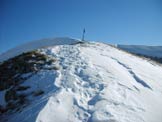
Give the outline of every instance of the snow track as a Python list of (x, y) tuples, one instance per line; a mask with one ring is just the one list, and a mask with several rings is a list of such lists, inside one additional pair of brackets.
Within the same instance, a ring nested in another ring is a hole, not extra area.
[[(65, 46), (67, 45), (60, 47), (57, 57), (60, 61), (61, 70), (60, 75), (61, 76), (60, 81), (55, 84), (62, 89), (61, 94), (68, 94), (69, 98), (65, 98), (73, 103), (72, 108), (74, 113), (68, 113), (64, 120), (60, 120), (62, 119), (62, 117), (57, 121), (64, 121), (69, 120), (72, 118), (76, 121), (88, 121), (88, 119), (92, 116), (91, 107), (92, 106), (97, 102), (98, 97), (100, 93), (104, 88), (104, 84), (102, 83), (102, 79), (100, 75), (99, 75), (94, 67), (89, 65), (88, 63), (88, 59), (85, 59), (82, 55), (80, 49), (80, 45), (74, 46)], [(50, 118), (49, 122), (54, 120)], [(57, 113), (52, 113), (55, 114), (51, 116), (53, 116)], [(68, 103), (63, 103), (65, 104), (70, 104)], [(65, 101), (59, 100), (63, 102)]]

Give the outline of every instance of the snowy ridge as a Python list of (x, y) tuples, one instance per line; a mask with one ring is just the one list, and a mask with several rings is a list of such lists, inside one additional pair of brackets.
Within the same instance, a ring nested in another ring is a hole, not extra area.
[[(162, 84), (160, 80), (162, 77), (161, 75), (162, 69), (161, 67), (155, 66), (146, 61), (120, 51), (110, 46), (98, 43), (90, 44), (70, 46), (62, 46), (58, 47), (57, 54), (56, 52), (55, 48), (53, 48), (46, 50), (50, 55), (56, 54), (60, 61), (60, 65), (62, 69), (60, 73), (60, 80), (54, 83), (60, 88), (58, 93), (53, 96), (51, 96), (48, 102), (44, 108), (39, 114), (37, 118), (37, 122), (43, 121), (44, 122), (52, 122), (54, 121), (63, 122), (67, 121), (72, 122), (104, 122), (108, 121), (113, 122), (160, 122), (162, 119), (161, 115), (162, 109), (162, 100), (158, 98), (162, 97)], [(155, 76), (157, 77), (150, 77)]]
[[(18, 121), (27, 122), (96, 122), (162, 122), (162, 115), (161, 117), (162, 110), (162, 74), (162, 67), (148, 61), (125, 52), (119, 50), (113, 47), (106, 44), (98, 43), (89, 43), (87, 42), (82, 44), (68, 45), (57, 45), (39, 49), (40, 52), (50, 56), (58, 59), (58, 64), (61, 69), (56, 72), (49, 71), (39, 73), (42, 75), (36, 76), (38, 80), (41, 80), (40, 84), (41, 88), (46, 88), (47, 91), (46, 94), (39, 99), (35, 100), (33, 104), (28, 107), (23, 111), (12, 116), (10, 118), (7, 122), (20, 122)], [(32, 78), (30, 78), (27, 83), (32, 83)], [(41, 79), (39, 78), (44, 77)]]
[[(162, 71), (161, 67), (155, 66), (146, 61), (117, 50), (109, 46), (102, 44), (87, 44), (80, 46), (81, 45), (73, 46), (64, 46), (58, 47), (57, 54), (55, 48), (52, 48), (47, 51), (51, 55), (56, 53), (58, 58), (60, 59), (60, 66), (62, 66), (62, 70), (60, 73), (60, 80), (55, 83), (60, 89), (58, 93), (53, 96), (51, 96), (47, 104), (37, 117), (37, 121), (51, 122), (54, 120), (62, 122), (67, 121), (92, 121), (96, 122), (101, 121), (111, 121), (124, 122), (128, 121), (133, 122), (151, 122), (155, 121), (159, 122), (162, 120), (160, 112), (162, 111), (162, 100), (159, 99), (159, 95), (162, 96), (162, 85), (159, 80), (161, 72)], [(149, 77), (151, 76), (158, 76), (156, 77)]]
[[(39, 114), (37, 118), (37, 122), (41, 121), (46, 122), (51, 122), (54, 120), (61, 122), (70, 121), (87, 122), (85, 121), (94, 122), (104, 121), (119, 122), (160, 122), (162, 119), (161, 115), (162, 109), (162, 100), (158, 98), (162, 95), (162, 83), (158, 80), (162, 78), (161, 74), (162, 68), (157, 66), (155, 66), (146, 61), (130, 55), (115, 49), (107, 45), (102, 44), (98, 43), (94, 44), (89, 44), (73, 46), (61, 46), (57, 51), (51, 48), (51, 55), (56, 53), (60, 60), (60, 66), (62, 66), (62, 70), (60, 73), (61, 78), (60, 78), (59, 82), (54, 83), (61, 89), (58, 93), (53, 96), (51, 96), (48, 102), (44, 108)], [(158, 76), (156, 77), (150, 77), (152, 76)]]
[(66, 38), (61, 37), (63, 38), (46, 39), (39, 40), (30, 42), (19, 46), (10, 50), (9, 50), (6, 52), (1, 54), (0, 57), (0, 62), (4, 61), (15, 56), (19, 55), (19, 54), (34, 50), (41, 48), (52, 46), (57, 45), (70, 44), (74, 44), (78, 42), (78, 40), (65, 37)]

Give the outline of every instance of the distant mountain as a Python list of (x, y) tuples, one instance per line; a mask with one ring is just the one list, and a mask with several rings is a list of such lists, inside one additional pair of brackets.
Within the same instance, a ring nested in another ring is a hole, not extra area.
[(0, 56), (1, 65), (0, 66), (0, 122), (161, 122), (162, 120), (162, 81), (161, 83), (162, 75), (162, 67), (155, 62), (151, 62), (148, 60), (121, 50), (110, 45), (96, 42), (82, 42), (79, 40), (67, 38), (57, 38), (55, 39), (49, 39), (31, 42), (10, 50)]
[(157, 57), (162, 57), (162, 46), (151, 46), (137, 45), (117, 45), (118, 48), (128, 51), (132, 53), (140, 54), (148, 56)]
[(79, 40), (69, 38), (67, 37), (60, 37), (62, 38), (57, 38), (45, 39), (34, 41), (32, 41), (28, 43), (18, 46), (12, 49), (7, 51), (7, 52), (0, 54), (0, 62), (4, 61), (8, 59), (21, 54), (22, 53), (23, 53), (35, 50), (41, 48), (49, 47), (51, 46), (58, 45), (73, 44), (77, 43), (78, 41)]
[(137, 55), (145, 57), (155, 61), (159, 63), (162, 63), (162, 46), (151, 46), (137, 45), (116, 45), (118, 46), (116, 47), (121, 49)]

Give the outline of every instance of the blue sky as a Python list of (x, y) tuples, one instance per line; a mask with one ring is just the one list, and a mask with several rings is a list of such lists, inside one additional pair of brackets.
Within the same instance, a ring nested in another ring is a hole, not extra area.
[(29, 41), (36, 40), (44, 38), (63, 37), (81, 38), (83, 28), (86, 28), (86, 33), (85, 38), (88, 40), (100, 41), (115, 44), (117, 43), (122, 44), (131, 44), (154, 45), (162, 45), (162, 0), (0, 0), (0, 52), (3, 52), (18, 45), (25, 43)]

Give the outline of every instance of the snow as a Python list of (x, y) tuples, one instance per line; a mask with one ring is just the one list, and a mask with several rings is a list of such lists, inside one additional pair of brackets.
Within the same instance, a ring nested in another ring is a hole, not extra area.
[[(162, 67), (154, 63), (117, 49), (109, 45), (95, 42), (86, 42), (85, 44), (65, 45), (56, 45), (40, 49), (39, 50), (40, 52), (54, 57), (58, 60), (58, 64), (60, 68), (57, 72), (45, 71), (41, 72), (35, 76), (31, 77), (26, 83), (30, 84), (34, 84), (35, 80), (40, 79), (40, 85), (42, 89), (46, 89), (47, 91), (45, 95), (34, 101), (35, 104), (33, 104), (28, 107), (21, 113), (14, 114), (8, 122), (16, 122), (20, 121), (25, 122), (95, 122), (162, 122), (162, 80)], [(35, 89), (35, 85), (31, 88)]]
[(137, 45), (117, 45), (115, 46), (121, 49), (125, 50), (129, 52), (140, 54), (142, 54), (148, 56), (158, 57), (162, 57), (162, 46), (151, 46)]
[[(120, 51), (112, 47), (100, 43), (96, 44), (95, 43), (81, 46), (80, 45), (74, 46), (61, 46), (57, 56), (60, 60), (60, 65), (65, 69), (62, 69), (60, 82), (58, 83), (63, 91), (52, 97), (57, 100), (49, 100), (47, 104), (37, 117), (37, 122), (41, 121), (46, 122), (57, 121), (62, 122), (66, 121), (99, 122), (109, 121), (116, 122), (151, 122), (155, 121), (157, 122), (161, 122), (162, 119), (159, 113), (162, 112), (162, 100), (158, 98), (162, 97), (162, 91), (159, 79), (162, 71), (161, 67), (155, 66), (148, 62), (144, 60), (131, 55)], [(153, 77), (148, 79), (147, 77), (153, 75), (159, 78)], [(61, 101), (58, 103), (54, 101), (58, 100)], [(57, 108), (52, 110), (48, 108)], [(154, 94), (158, 94), (156, 98)], [(145, 75), (142, 78), (141, 74)], [(68, 91), (68, 97), (66, 95)], [(149, 98), (154, 98), (152, 100)], [(67, 101), (66, 103), (65, 98)], [(66, 106), (63, 108), (61, 107)]]

